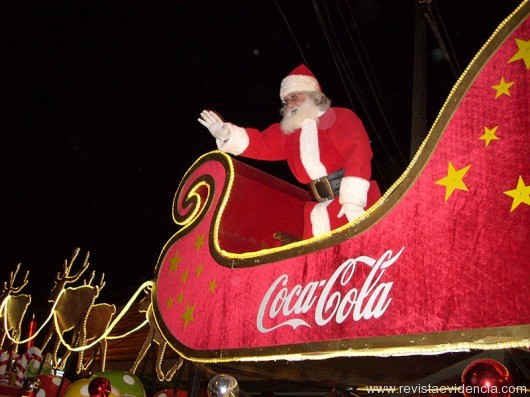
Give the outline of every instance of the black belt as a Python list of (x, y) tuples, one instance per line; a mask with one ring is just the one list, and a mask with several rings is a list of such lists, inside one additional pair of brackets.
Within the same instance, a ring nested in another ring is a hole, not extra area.
[(312, 181), (308, 184), (309, 190), (315, 200), (319, 202), (324, 202), (332, 199), (339, 195), (341, 181), (344, 176), (344, 169), (341, 169), (331, 174)]

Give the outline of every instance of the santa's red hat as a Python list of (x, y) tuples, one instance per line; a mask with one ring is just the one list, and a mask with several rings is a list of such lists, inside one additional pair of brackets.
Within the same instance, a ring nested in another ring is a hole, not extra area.
[(288, 74), (289, 75), (282, 80), (280, 88), (280, 99), (284, 100), (283, 99), (291, 93), (307, 91), (320, 91), (321, 89), (320, 85), (315, 77), (311, 71), (303, 64), (301, 64)]

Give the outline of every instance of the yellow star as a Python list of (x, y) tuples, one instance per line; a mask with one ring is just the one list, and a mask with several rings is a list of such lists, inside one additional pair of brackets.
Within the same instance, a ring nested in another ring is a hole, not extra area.
[(441, 185), (446, 186), (445, 201), (449, 200), (448, 199), (456, 189), (465, 191), (469, 191), (467, 187), (463, 181), (463, 177), (469, 169), (470, 165), (467, 166), (457, 171), (449, 161), (448, 168), (448, 172), (447, 176), (435, 182), (437, 184)]
[(173, 305), (173, 297), (169, 296), (166, 303), (166, 309), (170, 309)]
[(530, 69), (530, 40), (527, 41), (519, 39), (515, 39), (518, 48), (518, 52), (507, 62), (513, 62), (519, 60), (523, 60), (527, 69)]
[(505, 194), (513, 198), (513, 200), (510, 212), (514, 211), (521, 203), (525, 204), (530, 205), (530, 185), (526, 186), (521, 176), (519, 176), (517, 185), (516, 189), (511, 190), (503, 192)]
[(182, 304), (184, 297), (183, 292), (179, 292), (181, 293), (177, 296), (177, 302), (178, 304)]
[(176, 272), (178, 268), (178, 266), (182, 260), (183, 259), (178, 256), (178, 250), (176, 250), (174, 255), (173, 258), (169, 259), (170, 265), (171, 265), (167, 273)]
[(183, 273), (181, 277), (181, 281), (182, 283), (186, 283), (186, 282), (189, 277), (189, 272), (187, 268)]
[(181, 316), (182, 319), (184, 319), (184, 329), (186, 329), (189, 323), (190, 322), (194, 322), (194, 318), (193, 313), (195, 309), (195, 305), (192, 306), (186, 305), (186, 309), (184, 313)]
[(196, 241), (194, 243), (195, 248), (196, 246), (197, 253), (199, 250), (204, 244), (205, 233), (201, 234), (198, 234), (197, 237)]
[(512, 82), (506, 82), (502, 76), (499, 85), (490, 86), (497, 91), (495, 97), (496, 100), (499, 97), (504, 94), (505, 95), (510, 96), (509, 88), (514, 84), (516, 83)]
[(498, 126), (493, 127), (495, 128), (490, 129), (486, 127), (484, 127), (484, 131), (485, 131), (483, 135), (478, 138), (485, 141), (485, 146), (487, 147), (491, 141), (492, 140), (498, 140), (499, 138), (495, 135), (498, 128)]
[(203, 265), (201, 264), (200, 263), (197, 267), (195, 272), (197, 277), (200, 277), (201, 273), (202, 275), (203, 269)]
[(217, 286), (216, 284), (216, 280), (214, 278), (209, 284), (209, 290), (212, 294), (214, 293)]

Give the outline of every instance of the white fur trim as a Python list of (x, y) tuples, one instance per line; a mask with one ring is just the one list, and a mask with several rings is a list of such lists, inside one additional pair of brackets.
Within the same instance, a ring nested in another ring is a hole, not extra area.
[(333, 200), (330, 200), (325, 202), (319, 203), (315, 205), (310, 214), (310, 218), (312, 229), (313, 236), (317, 236), (331, 231), (331, 228), (329, 214), (327, 208)]
[(358, 205), (364, 209), (367, 204), (367, 193), (371, 183), (367, 180), (362, 178), (350, 176), (342, 177), (340, 188), (340, 196), (339, 201), (341, 204), (348, 203)]
[(320, 91), (320, 87), (318, 81), (314, 77), (303, 75), (289, 75), (282, 80), (280, 90), (280, 99), (282, 100), (288, 95), (292, 93), (298, 92), (309, 91)]
[(355, 219), (362, 215), (365, 211), (362, 207), (355, 204), (350, 203), (346, 202), (347, 203), (342, 204), (341, 210), (337, 216), (339, 218), (345, 215), (348, 221), (350, 222)]
[(300, 138), (300, 151), (301, 161), (307, 173), (312, 180), (320, 178), (328, 174), (326, 168), (320, 160), (320, 155), (317, 124), (315, 120), (311, 119), (307, 119), (302, 122)]
[(228, 153), (235, 155), (239, 155), (247, 149), (249, 145), (249, 138), (247, 133), (245, 129), (241, 127), (234, 125), (230, 123), (226, 123), (226, 126), (229, 130), (230, 138), (226, 142), (216, 139), (216, 143), (219, 150)]

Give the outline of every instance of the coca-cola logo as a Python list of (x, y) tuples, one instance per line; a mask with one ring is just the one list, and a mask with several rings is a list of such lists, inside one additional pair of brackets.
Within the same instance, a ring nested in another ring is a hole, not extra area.
[[(380, 258), (376, 259), (366, 256), (349, 259), (342, 263), (329, 278), (317, 281), (310, 281), (305, 285), (297, 284), (289, 287), (289, 276), (285, 274), (278, 277), (271, 285), (262, 299), (257, 315), (257, 327), (260, 332), (267, 333), (284, 326), (289, 326), (295, 329), (301, 326), (311, 327), (307, 314), (314, 307), (314, 323), (319, 326), (324, 326), (333, 320), (339, 325), (349, 319), (354, 321), (367, 320), (381, 317), (388, 308), (392, 300), (390, 293), (393, 285), (393, 281), (384, 281), (383, 277), (387, 269), (393, 265), (404, 251), (404, 247), (394, 255), (391, 250), (386, 251)], [(364, 280), (356, 278), (357, 271), (359, 265), (366, 265), (372, 268)], [(358, 284), (347, 290), (343, 288), (354, 283)], [(286, 319), (280, 322), (278, 318)], [(357, 286), (362, 281), (362, 286)]]

